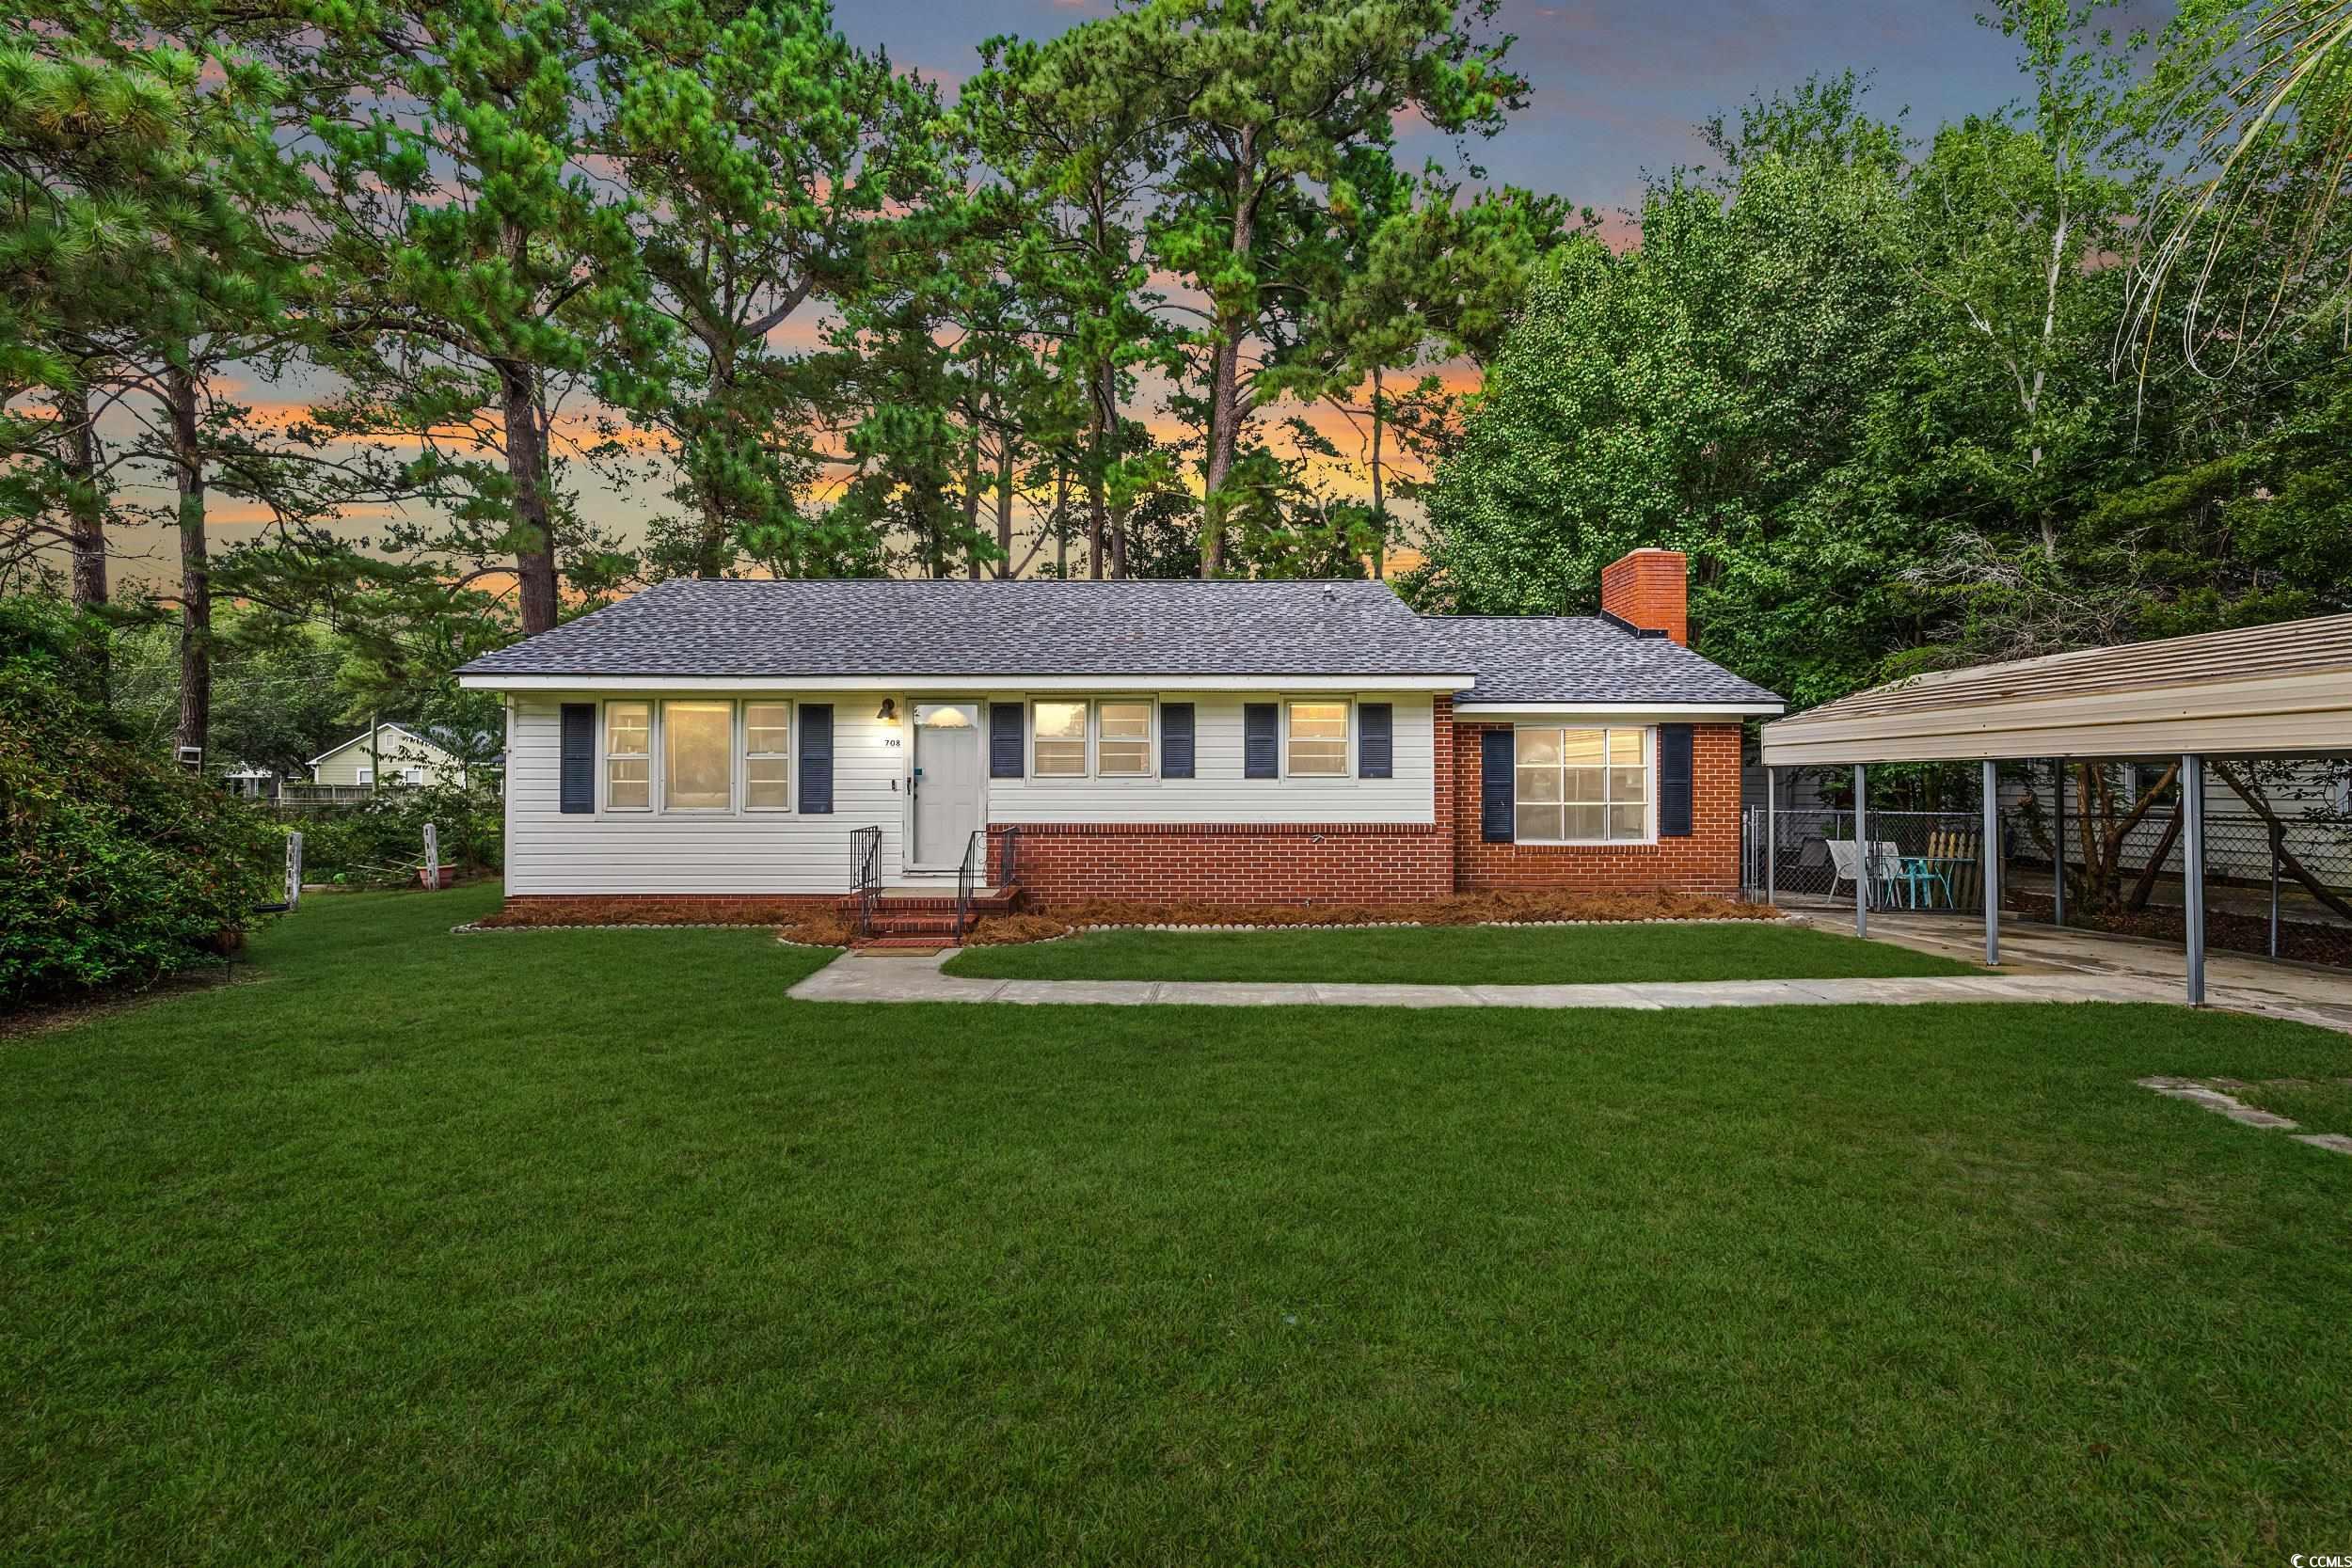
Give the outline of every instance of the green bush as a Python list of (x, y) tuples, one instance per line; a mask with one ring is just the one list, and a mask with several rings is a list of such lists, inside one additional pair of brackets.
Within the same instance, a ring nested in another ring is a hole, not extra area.
[(103, 630), (54, 600), (29, 595), (0, 599), (0, 825), (8, 872), (0, 878), (0, 1006), (124, 982), (145, 981), (233, 946), (255, 918), (255, 907), (281, 897), (282, 839), (254, 809), (181, 771), (169, 759), (132, 741), (91, 694)]
[(294, 822), (304, 833), (305, 880), (417, 885), (413, 868), (421, 863), (423, 825), (436, 824), (442, 864), (494, 871), (502, 865), (502, 802), (493, 787), (437, 784), (411, 787), (386, 787), (365, 803)]

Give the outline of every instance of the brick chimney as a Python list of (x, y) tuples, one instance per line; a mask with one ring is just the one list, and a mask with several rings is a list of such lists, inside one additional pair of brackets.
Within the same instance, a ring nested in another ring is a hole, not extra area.
[(1600, 597), (1603, 611), (1641, 629), (1662, 632), (1677, 643), (1689, 644), (1687, 603), (1687, 560), (1683, 552), (1644, 546), (1603, 568)]

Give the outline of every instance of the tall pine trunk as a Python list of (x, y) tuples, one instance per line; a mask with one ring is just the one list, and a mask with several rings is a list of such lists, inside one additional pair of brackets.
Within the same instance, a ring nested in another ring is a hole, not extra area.
[(538, 403), (536, 375), (531, 366), (519, 360), (501, 359), (495, 361), (500, 381), (507, 472), (514, 488), (515, 544), (523, 633), (528, 636), (553, 628), (559, 616), (554, 541), (546, 484), (547, 452)]
[(1376, 579), (1385, 578), (1386, 518), (1382, 466), (1382, 442), (1384, 411), (1382, 370), (1375, 366), (1372, 372), (1371, 419), (1371, 472), (1372, 504), (1375, 532), (1372, 555), (1373, 577)]
[[(1226, 498), (1221, 493), (1236, 463), (1240, 409), (1239, 362), (1242, 341), (1248, 325), (1247, 315), (1234, 320), (1217, 319), (1209, 412), (1210, 424), (1202, 517), (1201, 575), (1206, 579), (1219, 576), (1223, 566)], [(1254, 241), (1255, 130), (1246, 127), (1240, 132), (1233, 191), (1233, 212), (1228, 250), (1236, 266), (1246, 266)]]
[(207, 743), (211, 700), (211, 609), (205, 511), (206, 478), (200, 435), (198, 384), (192, 372), (178, 365), (166, 371), (181, 553), (180, 698), (177, 746), (201, 751)]
[(59, 395), (59, 411), (66, 429), (63, 466), (68, 486), (68, 505), (71, 522), (71, 594), (75, 607), (87, 609), (107, 604), (110, 591), (103, 505), (98, 483), (96, 440), (87, 393), (78, 388)]

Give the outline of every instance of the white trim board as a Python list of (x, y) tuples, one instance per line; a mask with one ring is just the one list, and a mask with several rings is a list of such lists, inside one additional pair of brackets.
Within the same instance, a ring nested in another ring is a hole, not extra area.
[(818, 676), (784, 674), (707, 676), (694, 675), (476, 674), (459, 676), (463, 689), (525, 692), (722, 692), (753, 696), (768, 692), (854, 691), (894, 695), (911, 690), (964, 689), (986, 691), (1120, 693), (1129, 691), (1302, 691), (1361, 692), (1413, 691), (1452, 692), (1470, 689), (1475, 683), (1472, 674), (1298, 675), (1262, 672), (1240, 675), (948, 673), (897, 675)]

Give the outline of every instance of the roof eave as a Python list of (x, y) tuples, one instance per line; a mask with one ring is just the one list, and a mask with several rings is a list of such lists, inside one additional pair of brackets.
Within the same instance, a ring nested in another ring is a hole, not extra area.
[(910, 689), (1039, 691), (1166, 690), (1457, 691), (1475, 686), (1475, 675), (1467, 672), (1423, 673), (1300, 673), (1267, 671), (1235, 674), (1174, 674), (1142, 672), (1059, 674), (981, 673), (948, 672), (888, 674), (824, 675), (782, 673), (709, 675), (563, 673), (460, 672), (457, 679), (464, 689), (517, 692), (547, 691), (671, 692), (766, 690), (902, 692)]

